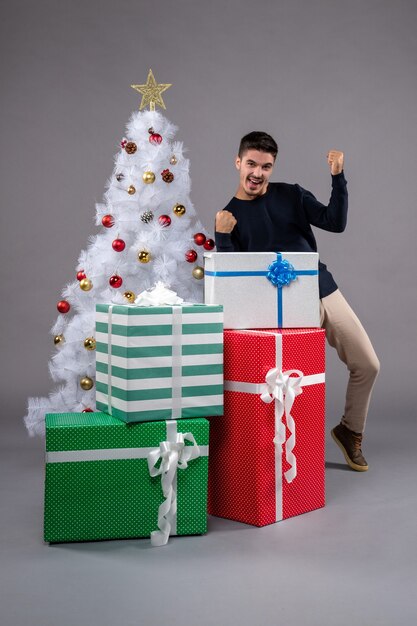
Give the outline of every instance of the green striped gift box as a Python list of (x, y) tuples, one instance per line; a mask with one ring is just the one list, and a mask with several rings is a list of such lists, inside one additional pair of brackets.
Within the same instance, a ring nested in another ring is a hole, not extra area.
[(223, 415), (223, 306), (196, 304), (191, 305), (142, 307), (131, 305), (96, 304), (96, 404), (98, 409), (126, 422), (147, 421)]
[(201, 534), (207, 532), (207, 490), (209, 422), (202, 418), (176, 421), (127, 424), (104, 413), (46, 414), (46, 462), (44, 516), (44, 538), (46, 542), (63, 542), (146, 537), (158, 529), (158, 517), (159, 507), (164, 501), (161, 476), (151, 476), (148, 465), (148, 453), (170, 438), (168, 430), (184, 433), (191, 432), (199, 448), (199, 457), (191, 460), (185, 469), (177, 469), (174, 486), (177, 500), (177, 513), (171, 524), (170, 535)]

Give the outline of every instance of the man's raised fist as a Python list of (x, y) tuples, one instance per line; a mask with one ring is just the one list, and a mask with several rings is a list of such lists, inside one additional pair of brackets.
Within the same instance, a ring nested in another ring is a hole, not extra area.
[(216, 213), (215, 228), (216, 232), (225, 233), (231, 233), (237, 222), (235, 218), (232, 213), (226, 210), (223, 210)]
[(334, 175), (341, 173), (343, 169), (344, 157), (343, 152), (334, 150), (330, 150), (327, 156), (327, 160), (331, 170), (331, 174)]

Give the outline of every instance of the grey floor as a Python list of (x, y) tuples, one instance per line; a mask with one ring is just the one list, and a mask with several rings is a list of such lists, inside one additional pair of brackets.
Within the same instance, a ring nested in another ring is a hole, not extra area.
[(220, 625), (262, 625), (266, 624), (335, 626), (412, 625), (417, 624), (417, 547), (416, 542), (417, 508), (415, 434), (411, 427), (393, 431), (389, 421), (369, 429), (367, 456), (372, 467), (365, 475), (347, 470), (337, 447), (329, 440), (327, 451), (327, 506), (323, 509), (261, 529), (210, 517), (208, 534), (202, 537), (172, 538), (165, 548), (151, 548), (147, 539), (47, 546), (42, 540), (43, 470), (43, 443), (41, 439), (28, 439), (20, 420), (14, 418), (2, 432), (0, 463), (1, 511), (0, 626), (99, 626)]

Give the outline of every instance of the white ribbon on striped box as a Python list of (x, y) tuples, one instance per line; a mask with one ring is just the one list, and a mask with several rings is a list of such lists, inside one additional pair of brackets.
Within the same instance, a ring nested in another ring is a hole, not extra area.
[[(293, 451), (296, 443), (296, 424), (291, 412), (296, 397), (302, 393), (302, 388), (308, 386), (325, 382), (325, 372), (306, 376), (299, 370), (292, 370), (282, 371), (282, 334), (255, 330), (238, 330), (243, 333), (275, 335), (275, 366), (267, 372), (264, 383), (251, 383), (227, 380), (224, 381), (224, 390), (254, 394), (258, 394), (263, 402), (270, 403), (274, 401), (275, 423), (275, 432), (273, 440), (275, 451), (275, 483), (276, 505), (276, 522), (283, 519), (282, 506), (282, 446), (285, 442), (286, 459), (290, 466), (284, 475), (289, 484), (296, 478), (297, 472), (296, 456)], [(282, 418), (285, 414), (286, 423), (290, 436), (286, 439), (286, 428)]]

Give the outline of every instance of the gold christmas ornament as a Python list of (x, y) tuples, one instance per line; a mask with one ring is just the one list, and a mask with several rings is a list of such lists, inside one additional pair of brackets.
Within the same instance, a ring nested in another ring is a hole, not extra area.
[(164, 102), (161, 95), (165, 91), (173, 84), (157, 84), (151, 69), (150, 68), (148, 75), (146, 84), (132, 85), (130, 86), (143, 95), (139, 109), (139, 111), (149, 105), (149, 110), (154, 111), (156, 105), (160, 106), (161, 108), (166, 109)]
[(186, 210), (185, 206), (181, 204), (177, 203), (173, 208), (173, 210), (174, 214), (178, 216), (182, 216), (185, 214)]
[(129, 141), (125, 146), (125, 151), (129, 154), (134, 154), (137, 150), (137, 145), (133, 142)]
[(80, 387), (84, 390), (86, 391), (91, 390), (94, 384), (94, 380), (87, 376), (86, 376), (80, 379)]
[(134, 292), (130, 291), (125, 291), (124, 294), (124, 296), (129, 303), (133, 303), (135, 301), (136, 297)]
[(192, 273), (193, 277), (198, 280), (200, 280), (204, 278), (204, 270), (202, 267), (198, 266), (197, 266), (193, 269)]
[(128, 194), (131, 195), (135, 194), (136, 190), (136, 188), (132, 185), (130, 185), (127, 190)]
[(176, 165), (178, 161), (175, 155), (172, 155), (170, 159), (170, 164), (172, 165)]
[(84, 346), (87, 350), (92, 351), (96, 349), (96, 339), (93, 337), (87, 337), (84, 341)]
[(54, 336), (54, 345), (59, 345), (65, 341), (63, 333), (58, 335)]
[(93, 285), (90, 279), (86, 278), (83, 278), (79, 283), (80, 288), (84, 291), (86, 292), (91, 290), (93, 287)]
[(149, 252), (144, 250), (143, 250), (138, 253), (138, 261), (142, 263), (147, 263), (151, 260), (151, 256)]
[(150, 171), (145, 171), (142, 177), (144, 183), (146, 184), (150, 184), (154, 183), (155, 179), (155, 175), (154, 173)]

